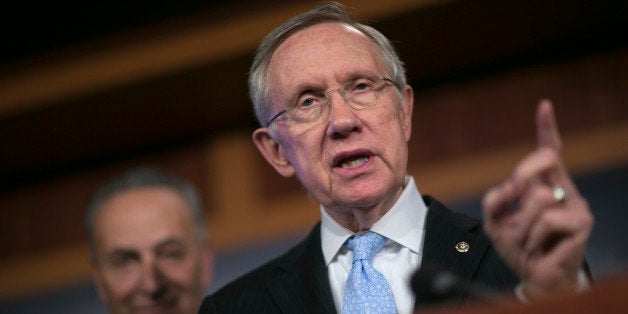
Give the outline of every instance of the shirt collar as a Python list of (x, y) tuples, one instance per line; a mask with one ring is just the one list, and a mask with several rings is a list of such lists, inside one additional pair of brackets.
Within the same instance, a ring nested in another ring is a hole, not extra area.
[[(401, 195), (391, 209), (374, 224), (370, 230), (382, 235), (417, 254), (421, 254), (422, 250), (424, 223), (427, 212), (427, 208), (415, 184), (413, 177), (405, 176), (405, 187)], [(336, 222), (332, 217), (328, 215), (323, 206), (320, 206), (321, 216), (321, 231), (322, 249), (326, 265), (330, 264), (344, 243), (354, 233)]]

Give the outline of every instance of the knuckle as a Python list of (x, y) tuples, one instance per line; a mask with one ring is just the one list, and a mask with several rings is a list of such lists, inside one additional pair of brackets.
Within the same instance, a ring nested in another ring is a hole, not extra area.
[(537, 203), (541, 203), (546, 204), (552, 201), (552, 193), (548, 187), (539, 185), (534, 185), (531, 190), (531, 196)]
[(557, 226), (562, 220), (562, 213), (554, 211), (545, 211), (541, 213), (539, 219), (538, 217), (538, 222), (539, 226), (543, 229), (555, 229)]

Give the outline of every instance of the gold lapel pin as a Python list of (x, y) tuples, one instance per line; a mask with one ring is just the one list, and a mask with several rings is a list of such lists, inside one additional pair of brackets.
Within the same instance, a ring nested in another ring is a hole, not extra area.
[(455, 248), (458, 252), (463, 253), (467, 252), (468, 251), (470, 247), (468, 243), (463, 241), (462, 242), (458, 242), (455, 246)]

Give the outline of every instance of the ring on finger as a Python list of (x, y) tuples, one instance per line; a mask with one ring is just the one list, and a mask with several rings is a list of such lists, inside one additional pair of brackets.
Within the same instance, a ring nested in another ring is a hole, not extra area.
[(553, 192), (553, 198), (556, 203), (561, 204), (565, 202), (567, 195), (566, 196), (566, 191), (562, 187), (557, 185), (557, 186), (554, 187)]

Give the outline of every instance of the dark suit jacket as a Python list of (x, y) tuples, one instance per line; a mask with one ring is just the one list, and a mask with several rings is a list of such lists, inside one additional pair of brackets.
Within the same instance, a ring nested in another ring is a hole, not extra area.
[[(321, 247), (320, 222), (314, 228), (307, 238), (283, 255), (256, 269), (229, 284), (204, 300), (199, 313), (336, 313)], [(428, 207), (422, 265), (437, 265), (456, 274), (467, 287), (471, 282), (495, 289), (515, 289), (518, 279), (497, 255), (483, 231), (479, 220), (453, 212), (431, 197), (427, 196), (423, 198)], [(466, 253), (458, 252), (454, 247), (461, 241), (467, 242), (470, 248)], [(461, 302), (470, 296), (463, 291), (454, 297), (456, 302)], [(417, 303), (421, 303), (421, 297), (417, 295)]]

